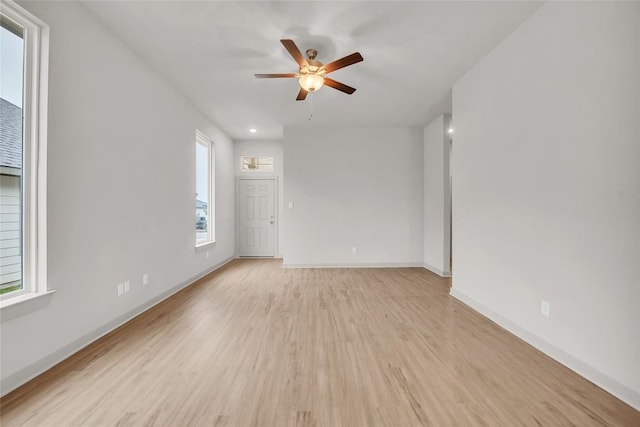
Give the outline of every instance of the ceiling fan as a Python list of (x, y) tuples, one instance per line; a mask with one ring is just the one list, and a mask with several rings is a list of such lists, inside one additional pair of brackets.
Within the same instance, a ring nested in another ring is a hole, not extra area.
[(316, 49), (308, 49), (306, 52), (308, 59), (305, 59), (293, 40), (287, 39), (282, 39), (280, 41), (297, 63), (299, 67), (298, 73), (262, 74), (254, 74), (258, 78), (298, 78), (301, 88), (296, 99), (298, 101), (304, 100), (309, 92), (315, 92), (324, 85), (328, 86), (348, 94), (352, 94), (356, 89), (327, 77), (325, 75), (342, 68), (363, 61), (363, 58), (359, 52), (354, 53), (325, 65), (315, 59), (317, 54)]

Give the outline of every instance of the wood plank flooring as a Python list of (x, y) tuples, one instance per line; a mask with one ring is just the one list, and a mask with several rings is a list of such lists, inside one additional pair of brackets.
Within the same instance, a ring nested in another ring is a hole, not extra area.
[(640, 413), (549, 358), (449, 296), (449, 282), (423, 269), (282, 269), (279, 260), (237, 260), (167, 300), (0, 400), (2, 426), (331, 426), (640, 426)]

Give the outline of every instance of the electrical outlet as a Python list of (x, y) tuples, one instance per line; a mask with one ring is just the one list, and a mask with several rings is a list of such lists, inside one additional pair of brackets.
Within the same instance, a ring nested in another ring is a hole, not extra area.
[(148, 274), (146, 273), (143, 274), (142, 282), (143, 286), (144, 286), (148, 285), (149, 281), (148, 280)]
[(129, 282), (128, 280), (124, 282), (124, 293), (128, 293), (130, 290), (130, 280)]
[(550, 306), (549, 302), (543, 300), (542, 299), (540, 308), (541, 314), (548, 317), (550, 314)]
[(124, 293), (124, 283), (121, 283), (117, 285), (117, 292), (118, 296), (122, 296)]
[(352, 252), (353, 254), (357, 254), (357, 247), (353, 246), (355, 247), (352, 247)]

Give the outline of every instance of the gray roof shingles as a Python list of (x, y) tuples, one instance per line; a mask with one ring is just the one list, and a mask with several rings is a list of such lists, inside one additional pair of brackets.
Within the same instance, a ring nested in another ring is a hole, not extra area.
[(0, 166), (22, 169), (22, 109), (0, 97)]

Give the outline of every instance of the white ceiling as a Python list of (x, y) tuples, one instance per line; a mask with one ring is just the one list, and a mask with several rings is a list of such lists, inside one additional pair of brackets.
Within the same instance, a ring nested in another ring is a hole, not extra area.
[[(84, 6), (138, 55), (234, 139), (281, 139), (284, 125), (424, 126), (439, 114), (451, 111), (451, 86), (460, 77), (534, 12), (542, 2), (510, 1), (435, 2), (431, 1), (337, 1), (242, 2), (232, 1), (81, 1)], [(300, 86), (295, 79), (255, 79), (254, 73), (297, 72), (297, 66), (279, 41), (283, 38), (293, 38), (302, 52), (309, 48), (316, 48), (320, 62), (327, 63), (356, 51), (363, 55), (364, 61), (330, 74), (334, 79), (358, 89), (350, 96), (327, 87), (307, 97), (306, 101), (294, 101)], [(255, 134), (248, 133), (251, 126), (259, 131)]]

